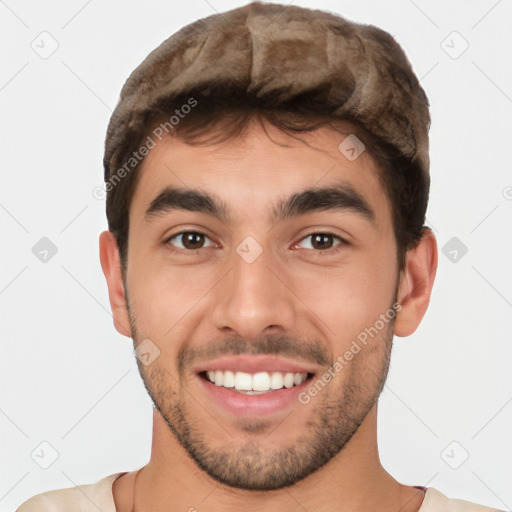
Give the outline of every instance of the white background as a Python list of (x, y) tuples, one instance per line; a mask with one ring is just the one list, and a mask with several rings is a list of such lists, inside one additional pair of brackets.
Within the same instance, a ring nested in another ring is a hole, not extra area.
[[(136, 470), (150, 460), (152, 405), (138, 374), (130, 340), (114, 330), (98, 253), (98, 235), (106, 226), (103, 202), (94, 198), (91, 191), (102, 183), (103, 142), (108, 120), (125, 79), (153, 48), (182, 26), (199, 18), (246, 4), (236, 0), (145, 1), (55, 0), (46, 2), (7, 0), (0, 2), (0, 38), (4, 52), (0, 69), (1, 157), (0, 218), (2, 233), (2, 260), (0, 270), (1, 343), (0, 374), (0, 511), (9, 512), (31, 496), (43, 491), (94, 482), (114, 472)], [(390, 1), (297, 1), (293, 4), (335, 11), (355, 21), (374, 24), (390, 32), (404, 48), (431, 102), (431, 198), (427, 220), (434, 229), (440, 246), (439, 269), (429, 311), (417, 332), (411, 338), (396, 338), (388, 383), (380, 401), (379, 437), (382, 461), (387, 470), (403, 484), (433, 486), (447, 495), (507, 510), (512, 507), (512, 373), (510, 368), (512, 357), (512, 174), (510, 160), (512, 141), (512, 4), (511, 0), (451, 1), (402, 0)], [(31, 251), (41, 237), (48, 237), (59, 251), (44, 264)], [(44, 470), (30, 456), (35, 448), (49, 457), (50, 449), (38, 446), (45, 440), (58, 451), (58, 459)], [(469, 252), (454, 262), (441, 252), (452, 236), (464, 243)], [(50, 47), (54, 38), (59, 48), (44, 60), (30, 45)], [(457, 470), (449, 467), (462, 460), (467, 450), (469, 457)]]

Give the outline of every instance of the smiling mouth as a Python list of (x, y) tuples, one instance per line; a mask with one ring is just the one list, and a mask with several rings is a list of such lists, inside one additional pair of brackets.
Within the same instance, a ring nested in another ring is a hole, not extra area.
[(251, 373), (237, 371), (235, 372), (228, 370), (211, 370), (198, 373), (202, 378), (216, 386), (225, 388), (236, 393), (248, 395), (259, 395), (271, 393), (285, 389), (289, 389), (300, 385), (313, 377), (313, 373), (303, 373), (281, 372), (276, 371)]

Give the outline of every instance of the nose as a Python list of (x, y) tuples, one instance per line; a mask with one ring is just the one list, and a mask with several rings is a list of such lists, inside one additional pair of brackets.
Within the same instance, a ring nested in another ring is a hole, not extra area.
[(237, 335), (246, 339), (254, 339), (273, 331), (288, 331), (293, 329), (295, 322), (294, 295), (280, 266), (272, 258), (268, 251), (264, 250), (254, 261), (246, 260), (235, 251), (229, 261), (230, 270), (215, 291), (214, 301), (213, 320), (215, 327), (225, 334)]

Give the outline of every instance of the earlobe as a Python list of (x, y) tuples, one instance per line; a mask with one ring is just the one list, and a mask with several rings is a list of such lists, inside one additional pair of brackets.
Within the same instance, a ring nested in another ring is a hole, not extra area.
[(131, 333), (129, 317), (124, 294), (124, 287), (120, 264), (118, 245), (114, 234), (110, 231), (105, 231), (101, 233), (99, 240), (100, 258), (101, 266), (107, 282), (110, 303), (113, 315), (114, 325), (117, 331), (124, 336), (131, 337)]
[(422, 237), (418, 245), (407, 252), (405, 267), (401, 274), (398, 295), (398, 301), (402, 309), (397, 313), (394, 329), (395, 336), (410, 336), (418, 327), (428, 307), (438, 263), (437, 243), (431, 228), (424, 228)]

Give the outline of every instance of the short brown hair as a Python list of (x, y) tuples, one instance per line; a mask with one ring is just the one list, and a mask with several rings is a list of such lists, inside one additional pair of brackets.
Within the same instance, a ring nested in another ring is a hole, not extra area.
[(331, 13), (291, 6), (254, 2), (243, 7), (196, 21), (180, 30), (155, 49), (130, 76), (123, 87), (120, 100), (110, 120), (106, 138), (104, 162), (107, 191), (107, 216), (109, 228), (116, 237), (123, 269), (126, 265), (129, 225), (129, 207), (136, 185), (141, 158), (138, 152), (160, 125), (189, 143), (209, 144), (236, 137), (253, 117), (268, 121), (287, 133), (296, 135), (326, 125), (338, 130), (338, 122), (349, 123), (377, 164), (381, 181), (391, 204), (399, 270), (404, 266), (406, 252), (417, 244), (423, 231), (429, 191), (428, 135), (430, 120), (428, 100), (402, 49), (389, 34), (373, 26), (354, 23)]

